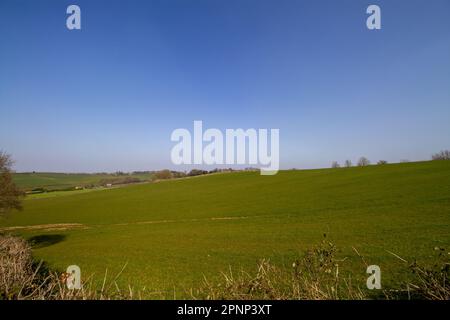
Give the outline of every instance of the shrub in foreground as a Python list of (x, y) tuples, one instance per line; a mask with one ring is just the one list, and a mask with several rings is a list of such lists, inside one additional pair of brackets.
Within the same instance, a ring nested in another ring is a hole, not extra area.
[[(343, 275), (344, 259), (336, 259), (336, 248), (332, 243), (324, 241), (321, 245), (309, 250), (292, 264), (292, 269), (280, 268), (266, 260), (262, 260), (258, 265), (256, 273), (252, 274), (242, 271), (234, 274), (231, 269), (227, 273), (223, 273), (221, 281), (210, 282), (205, 278), (202, 287), (191, 294), (195, 298), (207, 299), (256, 300), (264, 299), (287, 300), (334, 300), (347, 299), (356, 300), (376, 298), (393, 299), (450, 300), (450, 263), (448, 254), (443, 248), (433, 267), (427, 267), (415, 262), (410, 264), (403, 259), (404, 269), (411, 276), (409, 281), (405, 283), (398, 283), (395, 288), (386, 288), (369, 296), (367, 290), (363, 290), (352, 282), (351, 277)], [(364, 263), (366, 261), (357, 253)]]

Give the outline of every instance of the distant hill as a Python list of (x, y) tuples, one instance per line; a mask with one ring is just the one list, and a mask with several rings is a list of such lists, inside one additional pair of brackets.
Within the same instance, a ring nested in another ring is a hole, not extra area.
[(44, 189), (50, 191), (56, 190), (71, 189), (76, 187), (97, 186), (108, 181), (114, 181), (114, 179), (130, 177), (144, 181), (151, 180), (153, 173), (123, 174), (119, 175), (102, 173), (97, 174), (77, 173), (52, 173), (39, 172), (35, 173), (16, 173), (13, 175), (13, 179), (19, 187), (27, 191), (30, 191), (34, 189)]

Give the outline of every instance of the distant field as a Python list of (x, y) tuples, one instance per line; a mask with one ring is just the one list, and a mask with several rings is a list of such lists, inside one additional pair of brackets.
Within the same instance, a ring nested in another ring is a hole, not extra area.
[[(195, 287), (205, 276), (210, 280), (229, 268), (253, 270), (259, 258), (267, 258), (279, 265), (289, 267), (295, 254), (320, 242), (324, 234), (341, 249), (342, 267), (351, 271), (353, 280), (365, 288), (365, 266), (351, 248), (357, 249), (367, 262), (381, 266), (384, 285), (390, 285), (407, 276), (399, 271), (404, 266), (400, 260), (387, 251), (393, 252), (407, 260), (431, 261), (436, 247), (449, 249), (450, 245), (450, 160), (363, 167), (296, 171), (283, 171), (274, 176), (262, 176), (255, 172), (242, 172), (211, 175), (83, 193), (76, 193), (48, 198), (30, 198), (24, 202), (25, 209), (0, 222), (0, 228), (24, 226), (13, 231), (37, 242), (35, 256), (45, 260), (54, 268), (61, 270), (72, 264), (80, 265), (84, 276), (95, 274), (96, 279), (102, 279), (106, 269), (109, 275), (115, 274), (127, 263), (125, 270), (119, 280), (122, 284), (130, 284), (137, 288), (145, 287), (150, 290), (170, 292), (174, 290), (181, 296), (184, 288)], [(30, 185), (39, 183), (44, 177), (15, 176), (19, 183)], [(74, 177), (67, 177), (67, 181), (53, 183), (72, 184)], [(28, 227), (37, 225), (47, 225), (32, 229)]]
[[(13, 177), (18, 186), (25, 190), (31, 190), (37, 188), (44, 188), (50, 190), (58, 190), (93, 184), (97, 184), (102, 180), (117, 177), (111, 174), (102, 174), (56, 173), (44, 173), (41, 172), (37, 173), (15, 173)], [(142, 180), (150, 180), (153, 174), (130, 174), (129, 177), (138, 178)]]

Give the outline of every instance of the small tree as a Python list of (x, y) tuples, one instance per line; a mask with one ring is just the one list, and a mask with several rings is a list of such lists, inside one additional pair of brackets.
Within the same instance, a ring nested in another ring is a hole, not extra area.
[(358, 161), (357, 165), (360, 166), (367, 166), (371, 163), (370, 162), (366, 157), (361, 157)]
[(345, 163), (345, 167), (351, 167), (352, 165), (352, 164), (351, 160), (346, 160)]
[(432, 155), (432, 160), (450, 160), (450, 150), (443, 150), (438, 153)]
[(188, 176), (196, 176), (206, 174), (209, 172), (205, 170), (193, 169), (188, 173)]
[(331, 167), (334, 168), (340, 168), (340, 166), (338, 162), (337, 161), (333, 161)]
[(154, 178), (159, 180), (166, 179), (170, 179), (172, 178), (172, 174), (170, 170), (166, 169), (164, 170), (158, 171), (154, 173)]
[(380, 160), (376, 163), (379, 165), (384, 165), (388, 163), (386, 160)]
[(172, 177), (175, 178), (181, 178), (186, 177), (187, 174), (184, 172), (175, 171), (171, 171)]
[(0, 152), (0, 216), (6, 215), (10, 210), (15, 209), (19, 210), (22, 209), (21, 202), (21, 197), (23, 196), (23, 192), (15, 185), (12, 178), (11, 167), (13, 163), (10, 156), (1, 151)]

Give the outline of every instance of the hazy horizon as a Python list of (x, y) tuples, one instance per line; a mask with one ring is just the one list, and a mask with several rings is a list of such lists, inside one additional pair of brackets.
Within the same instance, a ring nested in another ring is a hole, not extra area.
[[(137, 172), (154, 172), (162, 170), (166, 170), (182, 172), (188, 172), (193, 169), (203, 170), (224, 169), (232, 168), (232, 169), (237, 171), (242, 170), (253, 167), (247, 166), (227, 166), (223, 165), (219, 166), (203, 166), (187, 165), (185, 166), (173, 166), (173, 168), (168, 167), (164, 167), (155, 169), (131, 170), (125, 171), (126, 170), (104, 171), (39, 171), (35, 170), (25, 171), (20, 171), (14, 170), (14, 173), (20, 174), (25, 173), (49, 173), (72, 174), (100, 174), (104, 173), (109, 174), (114, 174), (118, 172), (122, 172), (126, 174)], [(331, 161), (330, 165), (321, 167), (300, 167), (280, 168), (280, 171), (299, 170), (314, 170), (327, 169), (331, 168)], [(402, 160), (393, 162), (387, 162), (387, 164), (413, 163), (422, 162), (432, 161), (432, 159), (417, 160), (403, 159)], [(357, 159), (354, 161), (352, 161), (352, 167), (357, 167)], [(377, 165), (377, 161), (372, 161), (369, 159), (371, 165)], [(338, 162), (341, 167), (345, 167), (344, 162)], [(258, 170), (258, 168), (254, 167), (253, 170)], [(384, 160), (383, 158), (378, 160)]]

